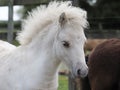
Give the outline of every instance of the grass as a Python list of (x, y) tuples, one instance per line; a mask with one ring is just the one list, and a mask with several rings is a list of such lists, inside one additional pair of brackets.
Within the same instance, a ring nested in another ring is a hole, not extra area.
[(68, 90), (68, 77), (63, 75), (59, 75), (59, 85), (58, 90)]
[(16, 46), (20, 46), (19, 45), (18, 41), (14, 40), (13, 40), (12, 44)]

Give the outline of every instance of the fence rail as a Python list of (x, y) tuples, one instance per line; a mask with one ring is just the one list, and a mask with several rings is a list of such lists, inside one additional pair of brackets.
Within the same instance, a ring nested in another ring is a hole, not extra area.
[[(27, 5), (33, 4), (37, 4), (46, 3), (50, 1), (51, 0), (13, 0), (13, 5), (24, 5), (29, 4)], [(11, 1), (9, 0), (0, 0), (0, 6), (8, 6), (8, 3)]]
[[(85, 32), (87, 38), (95, 39), (93, 38), (100, 39), (104, 39), (107, 38), (105, 39), (114, 38), (120, 38), (120, 30), (101, 30), (103, 31), (97, 30), (88, 30), (86, 31)], [(6, 39), (7, 35), (7, 31), (6, 28), (0, 28), (0, 39), (2, 39), (6, 40), (7, 38)], [(17, 31), (21, 29), (19, 28), (18, 27), (19, 26), (16, 26), (17, 28), (16, 27), (14, 31), (13, 29), (13, 39), (15, 39)]]

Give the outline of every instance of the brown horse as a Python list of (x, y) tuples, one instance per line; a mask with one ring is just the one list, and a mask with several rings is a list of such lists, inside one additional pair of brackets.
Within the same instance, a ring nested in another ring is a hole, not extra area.
[(120, 90), (120, 39), (111, 39), (109, 40), (108, 40), (100, 44), (94, 49), (89, 57), (88, 64), (89, 68), (89, 72), (88, 76), (91, 88), (91, 90)]
[(87, 40), (84, 47), (85, 51), (89, 51), (93, 50), (96, 46), (103, 42), (107, 40), (108, 39), (87, 39)]

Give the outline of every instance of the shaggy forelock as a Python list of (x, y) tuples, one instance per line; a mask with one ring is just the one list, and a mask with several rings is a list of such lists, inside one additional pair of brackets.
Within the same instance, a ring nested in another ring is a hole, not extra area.
[(57, 2), (56, 1), (49, 3), (49, 5), (47, 6), (40, 6), (33, 10), (32, 11), (29, 15), (26, 20), (25, 19), (22, 25), (22, 31), (19, 33), (18, 34), (17, 39), (21, 45), (25, 45), (31, 42), (31, 41), (37, 34), (43, 30), (43, 28), (52, 23), (59, 20), (59, 16), (64, 12), (65, 13), (67, 18), (69, 19), (73, 19), (70, 21), (76, 24), (77, 22), (79, 28), (80, 26), (80, 24), (83, 28), (87, 27), (87, 23), (88, 25), (86, 18), (86, 11), (83, 10), (79, 8), (75, 7), (73, 7), (70, 1), (61, 2)]

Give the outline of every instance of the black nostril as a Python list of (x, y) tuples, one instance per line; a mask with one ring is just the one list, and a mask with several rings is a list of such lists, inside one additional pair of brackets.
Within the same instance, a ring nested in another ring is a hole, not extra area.
[(81, 70), (79, 68), (77, 71), (78, 76), (79, 75), (80, 75)]

